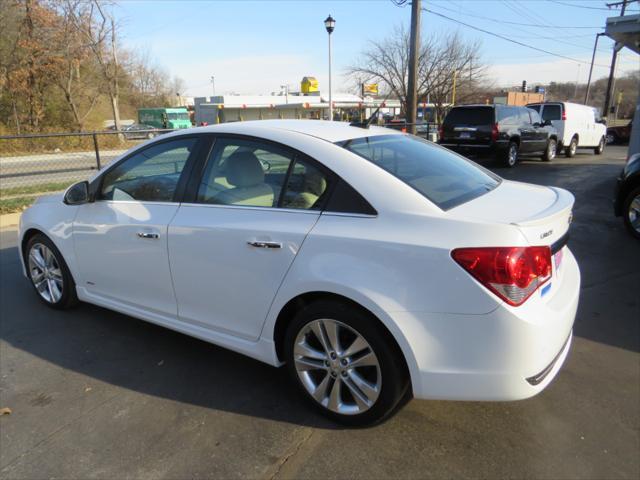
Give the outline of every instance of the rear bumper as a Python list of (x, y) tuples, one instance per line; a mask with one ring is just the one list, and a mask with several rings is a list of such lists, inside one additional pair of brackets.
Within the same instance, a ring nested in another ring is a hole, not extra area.
[(404, 312), (413, 318), (398, 319), (424, 327), (409, 339), (417, 366), (417, 371), (412, 373), (413, 394), (416, 398), (429, 399), (503, 401), (524, 399), (536, 395), (550, 383), (559, 371), (570, 350), (572, 330), (578, 304), (580, 285), (580, 275), (577, 263), (569, 250), (565, 247), (561, 279), (553, 278), (549, 289), (540, 289), (521, 307), (513, 307), (503, 304), (491, 313), (479, 315), (418, 314), (414, 312)]
[(508, 142), (494, 142), (487, 144), (465, 144), (446, 141), (440, 141), (440, 145), (458, 153), (465, 155), (488, 156), (493, 156), (507, 150)]

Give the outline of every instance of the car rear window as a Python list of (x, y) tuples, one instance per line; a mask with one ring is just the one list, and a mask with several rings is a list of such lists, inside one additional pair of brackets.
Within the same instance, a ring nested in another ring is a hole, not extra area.
[(435, 144), (411, 135), (380, 135), (350, 140), (338, 143), (348, 150), (370, 161), (398, 178), (416, 190), (443, 210), (447, 210), (478, 197), (494, 189), (501, 181), (499, 177), (463, 157)]
[(542, 120), (561, 120), (561, 105), (544, 105), (542, 113)]
[(483, 125), (490, 125), (494, 123), (493, 107), (465, 107), (463, 108), (453, 108), (447, 115), (444, 121), (444, 125), (470, 125), (474, 126)]

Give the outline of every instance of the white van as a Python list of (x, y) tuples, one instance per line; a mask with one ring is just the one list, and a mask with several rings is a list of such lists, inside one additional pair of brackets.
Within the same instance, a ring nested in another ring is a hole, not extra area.
[(600, 120), (599, 115), (594, 107), (568, 102), (546, 102), (544, 103), (533, 103), (526, 106), (535, 110), (541, 115), (543, 121), (550, 120), (558, 132), (558, 148), (564, 148), (566, 157), (574, 157), (577, 148), (593, 148), (596, 154), (602, 154), (605, 145), (606, 127)]

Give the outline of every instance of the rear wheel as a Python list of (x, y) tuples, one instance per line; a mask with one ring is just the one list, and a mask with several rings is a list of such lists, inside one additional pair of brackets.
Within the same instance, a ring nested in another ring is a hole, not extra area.
[(623, 213), (625, 225), (631, 234), (638, 239), (640, 239), (640, 187), (637, 187), (627, 195), (626, 200), (625, 198)]
[(613, 132), (608, 132), (606, 135), (606, 143), (609, 144), (613, 144), (618, 143), (618, 135)]
[(65, 309), (75, 305), (78, 301), (74, 281), (68, 268), (60, 252), (49, 238), (42, 234), (36, 234), (28, 241), (25, 251), (25, 262), (29, 278), (36, 292), (41, 300), (50, 307), (58, 309)]
[(605, 139), (606, 138), (602, 137), (598, 145), (594, 150), (595, 155), (599, 155), (603, 153), (605, 146)]
[(576, 137), (572, 137), (570, 144), (566, 147), (565, 148), (565, 156), (571, 158), (575, 156), (577, 149), (578, 141)]
[(557, 143), (555, 139), (549, 139), (546, 149), (542, 157), (542, 160), (547, 162), (552, 160), (555, 158), (557, 150)]
[(356, 426), (377, 423), (393, 412), (408, 388), (408, 379), (400, 353), (388, 335), (371, 315), (355, 307), (335, 301), (320, 301), (307, 306), (297, 314), (288, 329), (285, 338), (285, 355), (289, 374), (307, 399), (324, 415), (341, 423)]
[(502, 162), (504, 166), (511, 168), (515, 166), (517, 162), (518, 156), (518, 152), (519, 148), (517, 143), (514, 141), (510, 141), (507, 149), (502, 155)]

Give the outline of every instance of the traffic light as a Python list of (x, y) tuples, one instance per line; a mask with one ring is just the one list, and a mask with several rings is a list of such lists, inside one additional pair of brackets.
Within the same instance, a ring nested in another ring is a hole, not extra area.
[(526, 80), (523, 80), (522, 83), (521, 91), (523, 92), (527, 92), (527, 84)]

